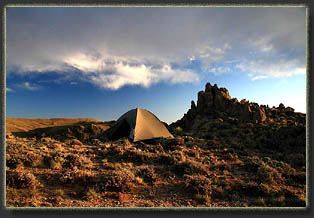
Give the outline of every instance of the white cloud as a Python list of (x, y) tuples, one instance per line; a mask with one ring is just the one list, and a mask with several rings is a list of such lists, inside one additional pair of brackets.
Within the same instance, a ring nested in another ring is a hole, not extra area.
[(258, 80), (260, 80), (268, 78), (268, 76), (262, 75), (260, 76), (254, 76), (252, 79), (253, 81)]
[(123, 64), (122, 61), (111, 66), (110, 65), (111, 71), (110, 73), (102, 72), (88, 76), (91, 80), (91, 82), (99, 86), (99, 87), (109, 89), (116, 90), (126, 85), (141, 85), (145, 87), (148, 87), (152, 82), (153, 76), (151, 72), (149, 67), (147, 67), (143, 64), (139, 66), (131, 66), (128, 64)]
[(13, 89), (6, 87), (6, 92), (13, 92)]
[(231, 49), (231, 46), (229, 44), (225, 43), (222, 47), (218, 47), (206, 46), (201, 50), (198, 57), (201, 59), (218, 60), (223, 58), (227, 50)]
[(289, 77), (295, 75), (306, 74), (306, 69), (304, 65), (303, 67), (299, 60), (295, 59), (291, 60), (283, 59), (260, 59), (258, 60), (244, 60), (240, 62), (242, 63), (237, 64), (235, 67), (245, 72), (247, 72), (250, 77), (252, 77), (252, 80), (261, 79), (263, 79), (267, 77)]
[[(120, 56), (108, 54), (108, 52), (102, 51), (104, 53), (86, 51), (59, 56), (57, 61), (55, 61), (55, 65), (47, 64), (46, 66), (41, 63), (35, 63), (31, 65), (19, 66), (19, 73), (26, 72), (24, 73), (31, 72), (36, 73), (55, 71), (62, 75), (69, 80), (73, 79), (73, 77), (89, 82), (105, 89), (116, 90), (126, 85), (139, 85), (144, 87), (148, 87), (152, 84), (160, 82), (179, 83), (189, 83), (199, 81), (199, 75), (191, 70), (174, 69), (169, 63), (164, 63), (159, 60), (148, 60), (144, 58), (127, 56)], [(18, 86), (28, 90), (36, 90), (41, 87), (26, 82)], [(71, 85), (76, 85), (76, 82), (70, 82)], [(74, 69), (76, 69), (76, 73), (72, 73)]]
[(25, 82), (21, 84), (18, 84), (18, 88), (19, 87), (23, 89), (33, 91), (41, 89), (41, 87), (35, 84), (32, 84), (28, 82)]
[(170, 65), (166, 64), (160, 69), (156, 69), (153, 71), (155, 75), (159, 76), (161, 81), (169, 81), (172, 83), (185, 83), (198, 82), (200, 78), (199, 79), (199, 75), (191, 70), (187, 69), (183, 70), (177, 69), (173, 69)]
[(93, 71), (100, 71), (105, 68), (106, 65), (102, 59), (96, 58), (90, 55), (80, 53), (74, 56), (72, 56), (65, 58), (64, 62), (68, 65), (78, 69), (84, 72)]
[(144, 87), (148, 87), (152, 84), (162, 82), (181, 83), (186, 82), (191, 83), (199, 80), (199, 76), (195, 73), (188, 70), (184, 70), (172, 69), (169, 65), (165, 65), (160, 68), (155, 68), (142, 64), (138, 66), (133, 66), (120, 62), (111, 66), (111, 73), (102, 72), (95, 74), (89, 75), (88, 77), (91, 82), (102, 88), (116, 90), (126, 85), (139, 85)]
[(210, 69), (209, 68), (209, 72), (213, 73), (215, 75), (219, 75), (227, 73), (231, 71), (232, 70), (228, 67), (221, 66), (219, 67), (214, 67)]
[(196, 60), (195, 57), (196, 56), (190, 56), (189, 59), (191, 62), (195, 60)]

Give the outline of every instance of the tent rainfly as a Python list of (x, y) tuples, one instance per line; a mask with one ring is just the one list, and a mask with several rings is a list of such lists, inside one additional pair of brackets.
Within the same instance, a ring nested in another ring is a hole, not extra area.
[(134, 141), (134, 142), (144, 140), (163, 137), (166, 138), (175, 138), (169, 132), (163, 123), (152, 113), (144, 109), (137, 108), (129, 111), (122, 115), (112, 127), (108, 130), (107, 137), (112, 140), (116, 140), (123, 137), (128, 137)]

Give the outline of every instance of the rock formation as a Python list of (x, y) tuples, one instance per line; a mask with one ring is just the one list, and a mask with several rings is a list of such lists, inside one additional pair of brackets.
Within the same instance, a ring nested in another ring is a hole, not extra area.
[(257, 124), (265, 123), (266, 124), (276, 122), (287, 124), (289, 119), (289, 124), (297, 125), (301, 122), (305, 126), (305, 115), (300, 113), (294, 113), (294, 109), (290, 107), (285, 107), (282, 103), (276, 108), (270, 108), (264, 105), (259, 105), (256, 103), (250, 102), (244, 99), (239, 102), (236, 98), (231, 98), (227, 89), (225, 88), (220, 88), (215, 84), (213, 87), (210, 83), (206, 83), (205, 91), (199, 91), (198, 96), (197, 105), (193, 100), (191, 103), (191, 107), (181, 120), (179, 120), (174, 124), (186, 130), (195, 130), (198, 128), (198, 124), (203, 123), (209, 120), (218, 119), (227, 120), (232, 123), (243, 122)]

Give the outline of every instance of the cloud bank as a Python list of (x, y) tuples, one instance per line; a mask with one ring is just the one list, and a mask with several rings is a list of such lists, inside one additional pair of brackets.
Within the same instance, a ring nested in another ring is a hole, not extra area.
[[(127, 8), (99, 7), (101, 8), (7, 8), (7, 75), (14, 74), (57, 73), (61, 76), (78, 78), (96, 85), (101, 88), (115, 90), (127, 85), (137, 85), (148, 87), (159, 82), (178, 83), (197, 82), (206, 74), (236, 73), (240, 70), (244, 72), (254, 80), (272, 77), (284, 77), (300, 74), (305, 74), (305, 57), (306, 41), (305, 8), (280, 7), (244, 8), (223, 7), (159, 8)], [(190, 66), (199, 63), (201, 71), (197, 71)]]

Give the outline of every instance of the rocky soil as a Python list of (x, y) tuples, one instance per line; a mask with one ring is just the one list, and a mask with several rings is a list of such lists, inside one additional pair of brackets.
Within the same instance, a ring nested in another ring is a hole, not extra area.
[(205, 91), (199, 92), (197, 104), (191, 102), (191, 108), (181, 119), (168, 127), (175, 139), (158, 139), (133, 143), (126, 138), (115, 141), (104, 141), (101, 135), (113, 122), (90, 121), (33, 129), (24, 132), (8, 132), (6, 138), (6, 202), (8, 207), (306, 207), (306, 163), (305, 114), (295, 113), (292, 108), (281, 105), (276, 109), (243, 100), (239, 102), (231, 98), (226, 89), (207, 84)]

